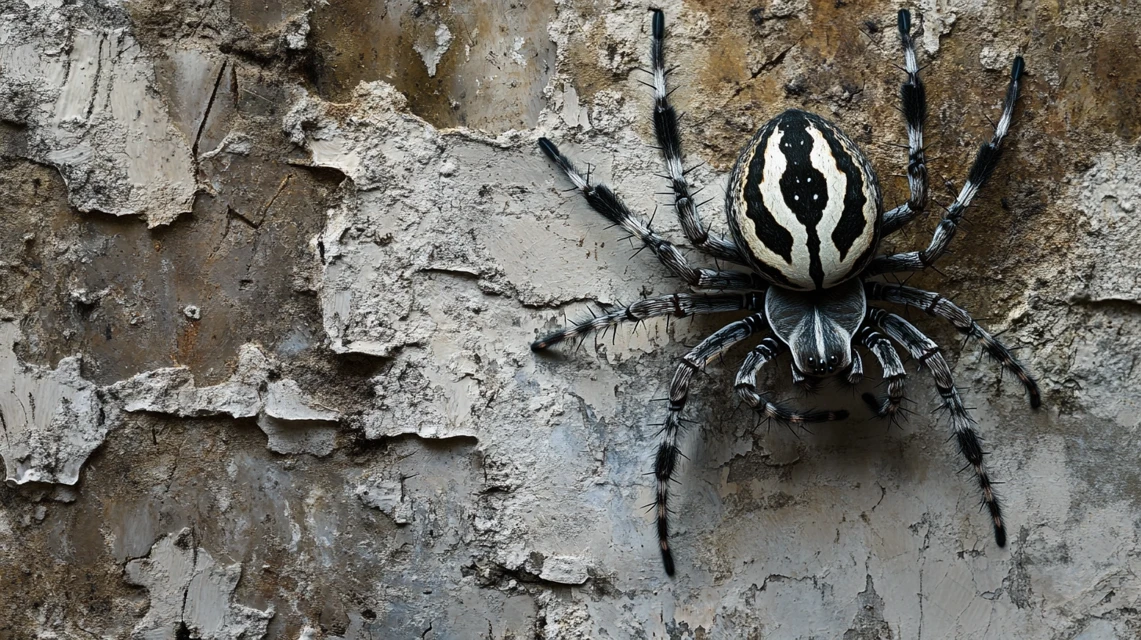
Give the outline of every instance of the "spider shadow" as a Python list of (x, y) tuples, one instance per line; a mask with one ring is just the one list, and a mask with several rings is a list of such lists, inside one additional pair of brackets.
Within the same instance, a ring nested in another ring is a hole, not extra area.
[[(874, 369), (862, 383), (854, 386), (828, 379), (815, 393), (807, 394), (790, 382), (788, 356), (783, 357), (757, 381), (770, 397), (795, 408), (847, 409), (851, 415), (842, 421), (809, 425), (805, 428), (768, 421), (758, 421), (747, 406), (740, 406), (731, 391), (735, 369), (730, 361), (709, 374), (693, 394), (702, 399), (693, 418), (702, 422), (688, 450), (691, 459), (679, 481), (692, 487), (691, 494), (683, 499), (691, 512), (709, 511), (687, 523), (697, 538), (716, 536), (726, 520), (766, 516), (783, 528), (797, 526), (798, 514), (782, 511), (785, 503), (812, 502), (811, 494), (851, 494), (835, 499), (854, 508), (844, 516), (851, 520), (862, 516), (857, 506), (869, 485), (877, 483), (884, 493), (923, 483), (927, 472), (921, 467), (939, 463), (938, 448), (923, 445), (944, 440), (936, 433), (928, 436), (922, 433), (936, 422), (926, 411), (918, 410), (907, 419), (895, 423), (875, 416), (859, 396), (866, 392), (878, 395), (884, 392)], [(743, 483), (750, 485), (750, 499), (730, 498)]]

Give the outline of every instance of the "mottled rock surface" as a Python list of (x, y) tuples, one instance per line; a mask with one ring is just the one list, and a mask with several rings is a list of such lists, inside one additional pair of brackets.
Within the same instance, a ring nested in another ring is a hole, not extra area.
[[(538, 136), (550, 137), (668, 236), (680, 240), (654, 144), (646, 77), (649, 18), (645, 5), (616, 2), (257, 2), (0, 0), (0, 450), (8, 481), (0, 493), (0, 637), (263, 638), (1131, 638), (1141, 635), (1141, 366), (1141, 10), (1132, 3), (1074, 4), (921, 0), (912, 8), (930, 104), (928, 147), (933, 201), (949, 204), (997, 115), (1012, 56), (1024, 54), (1029, 71), (1002, 162), (940, 266), (908, 281), (947, 294), (1010, 344), (1040, 379), (1045, 406), (1031, 412), (1019, 387), (939, 320), (914, 312), (911, 319), (943, 345), (983, 435), (1008, 513), (1009, 545), (998, 549), (953, 445), (927, 372), (908, 362), (911, 417), (896, 428), (872, 419), (856, 393), (830, 385), (816, 398), (798, 396), (783, 362), (760, 377), (775, 396), (808, 406), (851, 409), (851, 419), (800, 433), (756, 424), (730, 393), (742, 348), (695, 380), (675, 506), (676, 579), (662, 573), (648, 504), (662, 394), (682, 353), (733, 317), (654, 322), (557, 354), (532, 354), (531, 340), (598, 307), (681, 290), (681, 284), (592, 212), (536, 148)], [(719, 2), (667, 1), (668, 52), (692, 181), (711, 196), (702, 217), (722, 229), (721, 194), (740, 145), (770, 116), (796, 106), (832, 119), (863, 147), (878, 169), (889, 204), (906, 198), (894, 3), (802, 0)], [(940, 208), (887, 240), (884, 251), (926, 245)]]

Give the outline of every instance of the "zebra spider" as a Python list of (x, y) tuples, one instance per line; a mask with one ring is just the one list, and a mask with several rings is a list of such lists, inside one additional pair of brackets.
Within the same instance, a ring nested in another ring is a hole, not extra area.
[(791, 351), (793, 381), (811, 388), (826, 377), (836, 375), (852, 385), (863, 379), (863, 368), (857, 346), (865, 347), (878, 360), (887, 388), (883, 397), (864, 394), (863, 399), (878, 416), (894, 419), (901, 411), (905, 371), (892, 340), (930, 371), (960, 451), (974, 472), (984, 503), (992, 519), (997, 546), (1004, 547), (1007, 539), (1000, 505), (985, 467), (980, 440), (939, 347), (906, 319), (866, 303), (870, 300), (915, 308), (948, 321), (965, 335), (977, 339), (988, 354), (1016, 375), (1028, 393), (1031, 408), (1040, 406), (1040, 394), (1034, 379), (1006, 348), (959, 307), (934, 292), (871, 280), (882, 274), (919, 271), (934, 264), (946, 252), (965, 210), (998, 164), (1001, 143), (1011, 122), (1025, 65), (1021, 55), (1014, 59), (1002, 113), (990, 141), (980, 147), (961, 191), (945, 212), (927, 249), (891, 255), (875, 255), (880, 241), (921, 214), (927, 206), (927, 174), (923, 138), (927, 106), (912, 38), (910, 11), (898, 12), (898, 27), (905, 62), (901, 98), (908, 140), (909, 201), (884, 212), (879, 182), (863, 151), (831, 122), (800, 110), (786, 110), (761, 127), (741, 151), (730, 176), (725, 199), (730, 240), (715, 236), (701, 223), (683, 166), (678, 120), (666, 87), (663, 12), (653, 9), (651, 50), (654, 130), (663, 155), (683, 233), (692, 246), (717, 259), (740, 265), (748, 270), (715, 270), (690, 266), (678, 249), (627, 208), (612, 190), (582, 174), (546, 137), (537, 141), (543, 152), (563, 171), (593, 209), (640, 240), (670, 272), (698, 291), (645, 299), (544, 337), (531, 344), (534, 352), (627, 321), (638, 322), (654, 317), (748, 311), (752, 314), (711, 334), (683, 357), (669, 388), (669, 405), (653, 469), (657, 487), (654, 505), (660, 549), (667, 574), (674, 575), (674, 564), (669, 543), (669, 483), (678, 463), (682, 417), (692, 376), (735, 345), (755, 335), (765, 335), (747, 355), (735, 378), (735, 390), (742, 400), (763, 417), (794, 425), (846, 419), (847, 410), (798, 412), (771, 401), (756, 385), (757, 370), (787, 351)]

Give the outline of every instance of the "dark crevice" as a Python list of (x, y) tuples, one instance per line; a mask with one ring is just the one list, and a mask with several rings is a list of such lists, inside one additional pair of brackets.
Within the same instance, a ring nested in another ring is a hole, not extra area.
[(208, 121), (220, 86), (225, 75), (225, 71), (229, 65), (229, 60), (224, 60), (216, 77), (214, 85), (205, 110), (199, 124), (192, 148), (192, 154), (196, 167), (198, 162), (200, 140), (205, 129)]
[(741, 83), (730, 97), (724, 104), (727, 104), (739, 96), (745, 89), (749, 83), (755, 80), (762, 74), (782, 64), (788, 53), (794, 48), (803, 40), (804, 36), (802, 36), (771, 59), (765, 62), (755, 70), (751, 72), (749, 80)]

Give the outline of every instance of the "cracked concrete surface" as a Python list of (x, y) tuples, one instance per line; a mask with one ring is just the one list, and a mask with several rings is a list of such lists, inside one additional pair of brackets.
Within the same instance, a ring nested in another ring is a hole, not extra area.
[[(1132, 638), (1141, 634), (1139, 583), (1141, 349), (1141, 138), (1141, 13), (1133, 6), (1000, 5), (969, 0), (918, 1), (914, 7), (930, 102), (931, 195), (945, 205), (954, 195), (1001, 99), (1009, 57), (1022, 52), (1030, 70), (1004, 160), (941, 268), (910, 281), (953, 297), (1013, 347), (1042, 380), (1044, 409), (1029, 411), (1018, 386), (932, 317), (913, 319), (944, 346), (984, 435), (1009, 514), (1010, 546), (997, 549), (952, 447), (928, 377), (909, 363), (910, 421), (888, 430), (839, 387), (808, 400), (795, 396), (784, 365), (761, 376), (779, 398), (854, 411), (850, 421), (797, 434), (756, 424), (731, 398), (737, 351), (696, 380), (676, 504), (677, 579), (663, 576), (653, 538), (648, 471), (664, 388), (680, 355), (730, 318), (654, 323), (560, 354), (532, 355), (529, 341), (592, 308), (680, 290), (679, 283), (591, 212), (536, 149), (535, 138), (548, 135), (674, 239), (682, 237), (662, 192), (643, 76), (650, 18), (645, 6), (603, 1), (525, 3), (164, 1), (94, 2), (0, 0), (0, 448), (9, 481), (0, 491), (0, 637), (341, 638)], [(894, 2), (667, 2), (668, 50), (693, 180), (714, 197), (702, 214), (717, 227), (725, 177), (742, 142), (767, 118), (793, 105), (830, 117), (864, 147), (881, 174), (888, 203), (905, 198), (899, 114)], [(925, 245), (935, 223), (929, 216), (893, 237), (884, 250)]]

